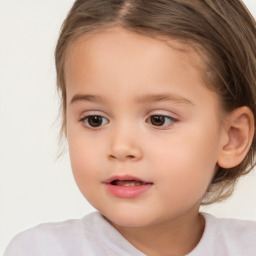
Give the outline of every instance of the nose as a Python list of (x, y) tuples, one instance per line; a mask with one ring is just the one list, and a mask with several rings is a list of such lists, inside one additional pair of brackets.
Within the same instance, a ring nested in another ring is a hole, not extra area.
[(123, 161), (121, 162), (128, 161), (137, 161), (141, 159), (143, 154), (141, 148), (139, 144), (140, 144), (134, 132), (128, 131), (128, 129), (123, 129), (120, 131), (115, 131), (111, 137), (111, 139), (108, 156), (109, 159)]

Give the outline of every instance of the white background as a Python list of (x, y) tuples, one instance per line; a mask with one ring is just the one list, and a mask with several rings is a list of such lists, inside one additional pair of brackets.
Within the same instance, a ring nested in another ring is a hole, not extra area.
[[(72, 4), (73, 0), (0, 0), (0, 256), (12, 237), (21, 231), (43, 222), (58, 221), (73, 218), (79, 218), (93, 210), (79, 192), (73, 180), (67, 152), (61, 159), (56, 160), (58, 148), (57, 143), (58, 125), (55, 121), (58, 113), (58, 96), (55, 90), (54, 50), (61, 23)], [(226, 202), (203, 209), (216, 215), (256, 220), (256, 174), (252, 173), (241, 180), (233, 197)], [(256, 15), (256, 5), (255, 0), (246, 0), (245, 2), (255, 17)]]

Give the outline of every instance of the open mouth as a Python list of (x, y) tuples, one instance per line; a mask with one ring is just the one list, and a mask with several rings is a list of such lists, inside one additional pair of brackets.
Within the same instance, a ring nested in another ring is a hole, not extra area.
[(131, 187), (135, 186), (139, 186), (151, 184), (153, 183), (148, 183), (136, 180), (121, 180), (115, 179), (117, 180), (112, 180), (114, 181), (110, 182), (111, 185), (120, 186), (131, 186)]
[(130, 176), (131, 175), (126, 175), (124, 176), (113, 176), (105, 181), (104, 183), (108, 192), (109, 193), (113, 196), (120, 198), (135, 198), (147, 192), (153, 185), (153, 183), (151, 182), (144, 181), (138, 178)]

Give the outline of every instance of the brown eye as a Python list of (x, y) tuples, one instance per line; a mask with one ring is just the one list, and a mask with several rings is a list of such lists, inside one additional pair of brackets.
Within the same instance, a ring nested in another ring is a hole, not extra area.
[(87, 116), (81, 120), (85, 122), (86, 126), (92, 127), (94, 128), (99, 127), (107, 123), (109, 121), (105, 118), (100, 116), (96, 116), (97, 115), (93, 116)]
[(164, 126), (169, 125), (176, 120), (174, 120), (174, 119), (168, 116), (158, 115), (154, 115), (150, 117), (149, 120), (150, 123), (155, 126)]

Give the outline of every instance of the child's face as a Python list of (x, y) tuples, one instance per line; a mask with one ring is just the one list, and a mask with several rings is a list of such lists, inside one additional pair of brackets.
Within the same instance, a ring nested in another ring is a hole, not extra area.
[[(65, 66), (67, 90), (67, 135), (73, 172), (79, 188), (88, 201), (114, 223), (126, 226), (144, 226), (171, 221), (178, 217), (197, 212), (202, 198), (216, 170), (216, 165), (220, 152), (223, 130), (220, 120), (219, 104), (217, 95), (205, 86), (202, 78), (203, 64), (198, 55), (191, 49), (185, 51), (177, 50), (181, 45), (177, 42), (170, 41), (173, 48), (164, 42), (117, 28), (113, 28), (106, 31), (84, 36), (75, 42), (69, 49)], [(143, 182), (112, 181), (117, 179), (145, 181)]]

